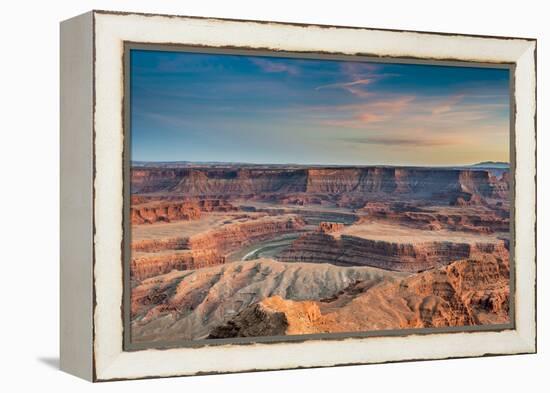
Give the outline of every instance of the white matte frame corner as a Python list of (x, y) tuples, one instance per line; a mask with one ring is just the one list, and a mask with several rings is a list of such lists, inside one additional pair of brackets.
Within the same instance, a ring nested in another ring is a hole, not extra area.
[[(360, 28), (229, 20), (175, 16), (92, 11), (61, 23), (61, 338), (61, 369), (91, 381), (98, 381), (312, 367), (528, 353), (536, 351), (536, 39), (488, 37)], [(123, 266), (122, 262), (123, 216), (123, 164), (124, 134), (123, 97), (124, 93), (123, 60), (125, 42), (229, 48), (239, 48), (308, 53), (326, 53), (454, 61), (514, 64), (515, 110), (515, 236), (513, 249), (515, 264), (515, 328), (508, 330), (342, 339), (243, 345), (233, 344), (192, 348), (152, 349), (129, 351), (123, 350)]]

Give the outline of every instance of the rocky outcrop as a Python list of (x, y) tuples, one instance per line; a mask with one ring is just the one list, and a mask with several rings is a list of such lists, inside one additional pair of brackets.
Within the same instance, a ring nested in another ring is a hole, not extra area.
[[(301, 312), (307, 312), (308, 305), (318, 312), (319, 308), (315, 306), (313, 302), (301, 302), (297, 303), (293, 302), (294, 307), (290, 308), (288, 307), (284, 308), (285, 305), (280, 296), (275, 296), (253, 305), (243, 310), (235, 320), (230, 320), (225, 324), (214, 328), (207, 337), (209, 339), (239, 337), (248, 337), (277, 336), (286, 335), (289, 325), (289, 321), (292, 317)], [(276, 307), (271, 307), (271, 303), (279, 301)]]
[(144, 252), (156, 252), (164, 250), (199, 250), (210, 249), (215, 250), (221, 253), (227, 253), (246, 245), (251, 242), (263, 241), (275, 235), (297, 232), (303, 228), (304, 224), (303, 220), (297, 216), (288, 215), (284, 216), (267, 216), (240, 223), (227, 224), (198, 234), (186, 237), (177, 237), (165, 239), (150, 239), (137, 241), (133, 241), (131, 245), (132, 250)]
[(275, 296), (264, 299), (260, 302), (246, 308), (234, 319), (230, 320), (225, 324), (214, 328), (207, 338), (213, 339), (220, 338), (245, 337), (278, 336), (300, 334), (317, 333), (313, 323), (322, 317), (319, 307), (314, 301), (299, 301), (285, 300), (280, 296)]
[(140, 280), (154, 275), (166, 273), (174, 269), (181, 270), (193, 269), (225, 263), (227, 254), (253, 243), (264, 241), (283, 234), (298, 232), (305, 226), (304, 221), (299, 217), (291, 215), (284, 216), (267, 216), (240, 223), (232, 223), (187, 237), (179, 237), (164, 239), (151, 239), (132, 242), (131, 248), (135, 252), (140, 252), (140, 255), (133, 255), (131, 265), (132, 277)]
[(201, 211), (206, 212), (226, 212), (237, 211), (238, 209), (227, 201), (222, 199), (200, 199), (193, 202), (197, 204)]
[[(238, 262), (193, 271), (175, 271), (145, 280), (133, 288), (131, 303), (132, 321), (131, 325), (133, 341), (138, 342), (148, 342), (206, 338), (215, 327), (223, 325), (249, 306), (253, 306), (264, 299), (275, 296), (280, 296), (286, 299), (305, 300), (329, 298), (355, 283), (359, 282), (373, 286), (383, 281), (391, 282), (405, 275), (401, 273), (389, 272), (378, 269), (366, 267), (341, 267), (325, 264), (284, 263), (266, 259)], [(258, 309), (249, 315), (249, 334), (276, 334), (280, 331), (277, 318), (257, 318), (256, 314), (263, 311)], [(253, 322), (259, 319), (265, 320), (263, 324), (258, 325)]]
[(197, 269), (226, 263), (226, 257), (213, 250), (185, 250), (180, 252), (160, 253), (149, 254), (143, 253), (132, 258), (130, 265), (131, 279), (140, 281), (152, 277), (168, 273), (175, 269), (180, 271)]
[[(220, 168), (140, 168), (132, 168), (132, 193), (159, 193), (192, 196), (192, 195), (229, 196), (252, 196), (262, 194), (291, 194), (302, 193), (314, 195), (329, 195), (352, 194), (373, 195), (386, 194), (426, 196), (438, 195), (443, 197), (452, 196), (461, 193), (468, 193), (490, 198), (503, 198), (507, 195), (506, 180), (498, 180), (486, 170), (454, 169), (374, 167), (348, 168), (343, 167), (325, 168), (241, 168), (236, 167)], [(300, 200), (295, 198), (298, 205)]]
[(208, 199), (188, 200), (178, 201), (149, 199), (137, 196), (133, 196), (132, 203), (130, 210), (130, 217), (131, 223), (136, 225), (143, 224), (148, 224), (158, 222), (168, 222), (182, 220), (195, 220), (201, 217), (202, 212), (226, 212), (235, 211), (238, 209), (223, 199)]
[(448, 264), (457, 260), (467, 258), (490, 249), (501, 256), (508, 253), (505, 242), (472, 244), (468, 243), (458, 243), (446, 241), (434, 241), (414, 243), (399, 243), (368, 239), (356, 236), (346, 235), (335, 236), (328, 233), (319, 231), (304, 234), (294, 241), (292, 245), (277, 255), (277, 259), (283, 261), (315, 262), (330, 263), (346, 266), (370, 266), (398, 271), (417, 272)]
[(162, 190), (170, 189), (177, 185), (181, 178), (186, 172), (181, 170), (175, 169), (151, 168), (131, 168), (131, 190), (132, 194), (141, 193), (150, 193)]
[(290, 193), (303, 191), (307, 170), (281, 169), (243, 169), (237, 168), (193, 168), (189, 169), (139, 168), (132, 168), (132, 193), (162, 192), (188, 195), (251, 195), (264, 192), (273, 192)]
[(443, 229), (484, 234), (499, 232), (508, 232), (510, 223), (509, 210), (500, 208), (496, 206), (490, 208), (480, 201), (480, 197), (473, 196), (468, 201), (461, 198), (455, 199), (455, 205), (463, 207), (477, 207), (474, 209), (446, 212), (444, 208), (436, 212), (400, 203), (386, 202), (369, 202), (357, 211), (368, 214), (362, 217), (360, 221), (385, 220), (425, 230), (438, 230)]
[(452, 199), (451, 198), (450, 204), (453, 206), (463, 206), (461, 207), (470, 206), (482, 206), (487, 204), (485, 200), (478, 194), (473, 194), (465, 193), (461, 195), (458, 195)]
[(340, 302), (342, 297), (349, 296), (349, 291), (343, 290), (336, 296), (325, 301), (295, 301), (276, 296), (265, 299), (246, 308), (229, 321), (213, 330), (210, 337), (215, 338), (241, 337), (277, 334), (296, 334), (358, 332), (378, 330), (458, 326), (493, 324), (504, 324), (509, 322), (509, 264), (507, 259), (502, 259), (488, 254), (484, 254), (475, 259), (468, 259), (455, 262), (449, 266), (408, 277), (397, 282), (384, 282), (354, 295), (339, 307), (331, 307), (331, 304)]
[(491, 176), (492, 191), (493, 195), (494, 195), (503, 199), (509, 198), (508, 197), (511, 185), (511, 176), (509, 170), (504, 170), (500, 176)]
[(322, 233), (329, 233), (339, 231), (343, 229), (345, 224), (333, 222), (320, 222), (318, 230)]
[(199, 219), (201, 215), (201, 210), (196, 204), (188, 202), (176, 203), (161, 203), (150, 206), (138, 206), (130, 208), (130, 220), (132, 225), (160, 222), (168, 222), (178, 220), (192, 220)]
[(494, 179), (491, 178), (490, 172), (486, 171), (469, 170), (465, 170), (460, 172), (459, 176), (460, 190), (462, 192), (468, 193), (472, 195), (479, 195), (483, 197), (490, 197), (494, 195), (493, 191), (495, 187), (494, 183)]
[(304, 221), (298, 216), (270, 216), (251, 221), (229, 225), (198, 234), (188, 238), (188, 248), (193, 249), (214, 249), (221, 253), (229, 253), (249, 244), (263, 241), (276, 236), (300, 231), (305, 225)]

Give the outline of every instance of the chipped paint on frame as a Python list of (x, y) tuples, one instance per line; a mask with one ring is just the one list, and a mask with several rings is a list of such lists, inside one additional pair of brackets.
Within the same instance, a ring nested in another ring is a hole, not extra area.
[[(336, 361), (333, 363), (320, 365), (316, 364), (309, 364), (305, 361), (303, 365), (297, 365), (293, 362), (287, 363), (282, 363), (276, 367), (244, 368), (238, 370), (223, 368), (217, 368), (213, 370), (195, 371), (187, 371), (146, 372), (142, 375), (137, 375), (129, 370), (122, 373), (118, 370), (113, 371), (121, 375), (112, 375), (112, 371), (106, 373), (105, 364), (100, 365), (104, 368), (98, 376), (97, 356), (102, 356), (105, 349), (102, 344), (96, 341), (98, 335), (102, 336), (101, 329), (97, 330), (96, 324), (101, 324), (104, 314), (101, 306), (97, 300), (97, 295), (98, 285), (103, 287), (99, 291), (104, 290), (106, 285), (105, 278), (101, 273), (97, 271), (96, 260), (97, 257), (96, 252), (97, 242), (102, 240), (101, 234), (96, 232), (101, 225), (96, 226), (99, 216), (96, 216), (96, 208), (101, 209), (101, 205), (106, 200), (98, 200), (98, 194), (102, 193), (102, 189), (101, 184), (96, 184), (97, 180), (96, 177), (100, 172), (96, 166), (96, 155), (98, 147), (96, 143), (96, 127), (105, 132), (106, 130), (102, 129), (102, 123), (97, 121), (96, 117), (98, 110), (96, 99), (96, 90), (98, 87), (96, 80), (97, 73), (96, 64), (96, 50), (97, 37), (96, 16), (119, 16), (120, 18), (131, 17), (145, 18), (136, 23), (147, 23), (146, 20), (156, 18), (175, 20), (181, 23), (194, 20), (207, 22), (213, 21), (217, 24), (216, 29), (223, 29), (224, 25), (237, 23), (257, 26), (268, 25), (275, 28), (283, 28), (287, 27), (302, 28), (307, 30), (316, 29), (322, 29), (334, 32), (343, 29), (358, 31), (367, 31), (392, 33), (397, 36), (404, 34), (412, 34), (416, 35), (420, 38), (427, 36), (436, 36), (440, 35), (445, 37), (462, 38), (480, 38), (486, 40), (512, 42), (518, 41), (529, 44), (532, 44), (534, 40), (530, 39), (522, 39), (503, 37), (459, 35), (444, 33), (429, 33), (394, 30), (372, 29), (368, 29), (357, 27), (348, 27), (317, 25), (309, 25), (256, 21), (223, 20), (212, 18), (203, 18), (127, 13), (119, 13), (100, 11), (95, 11), (94, 16), (94, 96), (94, 150), (93, 155), (94, 163), (93, 167), (94, 173), (94, 242), (96, 245), (94, 248), (94, 290), (93, 296), (94, 306), (94, 366), (93, 368), (94, 380), (114, 380), (144, 378), (162, 377), (184, 375), (202, 375), (216, 373), (246, 372), (278, 369), (299, 368), (328, 367), (333, 366), (359, 364), (374, 363), (382, 363), (400, 361), (413, 361), (435, 359), (467, 357), (472, 356), (494, 356), (502, 354), (498, 352), (489, 352), (478, 354), (457, 354), (448, 356), (444, 356), (440, 354), (427, 355), (411, 358), (402, 355), (402, 359), (388, 360), (375, 360), (375, 359), (363, 361), (340, 362)], [(516, 63), (513, 61), (503, 61), (502, 57), (488, 58), (482, 57), (446, 56), (427, 56), (421, 55), (417, 57), (410, 55), (410, 51), (414, 52), (416, 48), (410, 48), (398, 56), (394, 54), (390, 55), (378, 55), (375, 53), (358, 51), (351, 53), (348, 51), (340, 52), (316, 50), (290, 50), (284, 46), (260, 46), (244, 47), (238, 46), (239, 49), (248, 49), (291, 53), (301, 55), (313, 54), (314, 56), (325, 55), (342, 55), (367, 56), (371, 57), (375, 56), (382, 61), (387, 61), (397, 57), (403, 60), (410, 60), (416, 63), (420, 62), (445, 61), (477, 62), (481, 61), (485, 63), (510, 65)], [(524, 350), (514, 349), (509, 353), (532, 353), (536, 351), (536, 331), (535, 329), (534, 348), (530, 345), (524, 346)], [(143, 357), (158, 355), (159, 351), (151, 350), (134, 352), (134, 354), (141, 353)], [(217, 49), (235, 49), (234, 45), (217, 45)], [(236, 345), (224, 345), (217, 348), (224, 351), (230, 350)], [(265, 347), (265, 344), (259, 343), (253, 343), (246, 346), (249, 347)], [(185, 45), (177, 42), (162, 42), (163, 45)], [(414, 345), (416, 335), (408, 337), (414, 340), (407, 339), (410, 345)], [(118, 284), (123, 286), (123, 276), (116, 273), (120, 280)], [(108, 355), (112, 363), (116, 363), (116, 356)], [(349, 339), (337, 339), (343, 344), (349, 342)], [(123, 98), (123, 85), (121, 82), (120, 90), (120, 94)], [(146, 41), (137, 41), (159, 44), (159, 42), (144, 40)], [(534, 119), (536, 128), (536, 105), (534, 110)], [(133, 40), (122, 40), (119, 45), (123, 47), (123, 41), (131, 42)], [(536, 67), (536, 48), (534, 51), (535, 57), (534, 66)], [(119, 157), (125, 155), (123, 147)], [(175, 350), (167, 350), (159, 352), (170, 352)], [(121, 330), (119, 334), (121, 338), (123, 333)], [(122, 181), (120, 187), (123, 187), (124, 181)], [(369, 338), (369, 342), (376, 338)], [(448, 337), (451, 341), (454, 337)], [(120, 344), (122, 350), (122, 338)], [(284, 345), (280, 343), (274, 346)], [(216, 356), (215, 352), (210, 356)], [(536, 286), (536, 276), (534, 283)], [(535, 127), (532, 131), (536, 132)], [(536, 176), (536, 167), (534, 176)], [(105, 256), (100, 254), (101, 258)], [(313, 343), (311, 340), (307, 343)], [(515, 149), (513, 149), (514, 153), (515, 158)], [(113, 165), (112, 161), (109, 165)], [(300, 342), (304, 342), (303, 338)]]

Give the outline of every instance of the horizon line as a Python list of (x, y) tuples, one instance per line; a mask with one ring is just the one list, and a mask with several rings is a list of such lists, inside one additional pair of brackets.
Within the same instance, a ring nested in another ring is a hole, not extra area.
[(491, 164), (504, 164), (510, 166), (510, 161), (497, 161), (489, 160), (466, 164), (445, 164), (437, 165), (415, 164), (384, 164), (380, 163), (376, 164), (354, 164), (314, 163), (294, 163), (290, 162), (282, 163), (266, 162), (266, 163), (242, 161), (209, 161), (207, 160), (203, 161), (181, 160), (130, 160), (131, 166), (135, 163), (168, 164), (186, 163), (203, 164), (234, 164), (257, 165), (274, 165), (281, 166), (285, 165), (304, 166), (340, 166), (344, 167), (355, 166), (375, 166), (398, 167), (439, 167), (443, 168), (448, 167), (474, 166), (484, 164), (490, 165)]

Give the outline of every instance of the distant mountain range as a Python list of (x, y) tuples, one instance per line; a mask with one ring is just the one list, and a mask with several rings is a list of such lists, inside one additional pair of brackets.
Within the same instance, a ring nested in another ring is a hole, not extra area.
[(253, 168), (316, 168), (339, 167), (343, 168), (348, 167), (384, 167), (388, 168), (395, 167), (422, 168), (459, 169), (468, 168), (477, 169), (500, 170), (508, 170), (510, 167), (509, 163), (504, 162), (488, 161), (481, 162), (469, 165), (443, 166), (429, 166), (407, 165), (399, 165), (395, 166), (389, 165), (338, 165), (330, 164), (326, 165), (320, 164), (297, 164), (293, 163), (279, 164), (242, 163), (236, 162), (195, 161), (131, 161), (131, 167), (150, 167), (173, 168), (195, 168), (200, 167), (223, 168), (230, 167)]
[(479, 168), (496, 169), (509, 169), (510, 167), (509, 163), (504, 162), (486, 161), (482, 162), (471, 165), (471, 167)]

